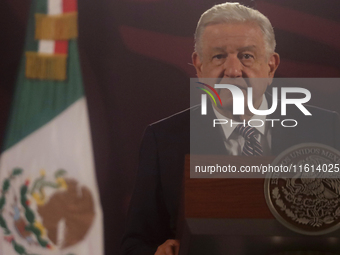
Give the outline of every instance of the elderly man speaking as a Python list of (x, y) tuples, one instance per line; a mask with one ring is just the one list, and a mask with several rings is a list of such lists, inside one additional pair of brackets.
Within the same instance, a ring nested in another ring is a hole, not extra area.
[[(190, 116), (200, 115), (200, 107), (196, 106), (148, 126), (145, 132), (140, 151), (140, 160), (135, 189), (131, 201), (128, 218), (126, 232), (123, 238), (122, 247), (123, 254), (154, 255), (177, 255), (181, 243), (176, 239), (177, 220), (183, 176), (185, 155), (190, 153), (207, 154), (218, 154), (222, 150), (225, 155), (243, 155), (244, 151), (250, 149), (241, 134), (246, 131), (239, 130), (236, 133), (236, 127), (225, 128), (219, 127), (219, 131), (210, 128), (200, 134), (200, 143), (190, 149)], [(212, 78), (220, 81), (230, 79), (243, 81), (235, 85), (246, 95), (248, 87), (252, 87), (253, 92), (252, 101), (254, 109), (268, 109), (268, 103), (264, 94), (274, 75), (280, 61), (279, 55), (275, 51), (275, 38), (273, 29), (269, 20), (260, 12), (237, 3), (223, 3), (215, 6), (203, 13), (198, 23), (195, 35), (196, 44), (192, 59), (199, 78)], [(256, 130), (257, 136), (255, 145), (258, 155), (275, 155), (290, 146), (287, 137), (296, 142), (322, 142), (331, 146), (334, 141), (339, 141), (339, 136), (333, 132), (329, 132), (322, 137), (314, 135), (307, 136), (304, 130), (297, 129), (286, 132), (276, 131), (267, 125), (260, 130)], [(246, 106), (244, 114), (236, 117), (232, 114), (233, 102), (229, 89), (218, 90), (222, 105), (209, 104), (209, 115), (216, 119), (226, 118), (237, 121), (248, 120), (254, 116)], [(323, 118), (319, 123), (334, 123), (338, 121), (338, 116), (334, 113), (314, 108), (313, 115)], [(266, 78), (268, 82), (253, 83), (244, 81), (253, 78)], [(217, 141), (221, 149), (217, 152), (210, 148), (208, 143)]]

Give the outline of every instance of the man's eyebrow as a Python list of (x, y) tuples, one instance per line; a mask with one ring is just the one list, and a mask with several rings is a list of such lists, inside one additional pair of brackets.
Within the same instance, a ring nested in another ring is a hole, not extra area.
[[(236, 49), (239, 51), (255, 50), (257, 48), (256, 45), (250, 45), (248, 46), (243, 47)], [(224, 51), (227, 49), (224, 47), (213, 47), (213, 51)]]
[(214, 47), (213, 50), (216, 51), (225, 51), (225, 47)]
[(251, 46), (247, 46), (239, 48), (238, 47), (238, 51), (241, 51), (254, 50), (257, 48), (256, 45), (249, 45)]

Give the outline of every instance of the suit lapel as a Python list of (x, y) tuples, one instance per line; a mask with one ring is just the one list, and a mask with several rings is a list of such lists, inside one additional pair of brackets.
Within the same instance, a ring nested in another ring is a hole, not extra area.
[[(301, 133), (300, 126), (292, 128), (288, 127), (283, 127), (281, 123), (282, 119), (299, 119), (294, 108), (289, 109), (290, 114), (286, 116), (282, 117), (281, 114), (281, 102), (282, 101), (278, 100), (278, 105), (276, 111), (272, 114), (266, 117), (269, 119), (279, 119), (280, 121), (274, 121), (274, 127), (271, 128), (272, 143), (271, 150), (273, 155), (278, 155), (283, 151), (296, 144), (300, 139)], [(268, 102), (268, 107), (272, 106), (272, 95), (266, 92), (266, 98)]]
[(213, 121), (216, 117), (213, 111), (211, 104), (208, 104), (207, 111), (207, 115), (201, 115), (200, 108), (201, 107), (197, 107), (194, 111), (191, 112), (190, 121), (190, 152), (193, 154), (205, 154), (224, 155), (228, 154), (224, 144), (224, 140), (225, 140), (223, 131), (220, 125), (213, 127)]

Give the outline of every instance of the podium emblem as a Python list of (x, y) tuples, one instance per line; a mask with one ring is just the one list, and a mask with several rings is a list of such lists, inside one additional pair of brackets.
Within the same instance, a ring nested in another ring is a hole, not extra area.
[(340, 152), (328, 146), (312, 143), (295, 145), (282, 153), (273, 161), (272, 166), (283, 166), (273, 168), (274, 170), (266, 175), (265, 186), (265, 193), (266, 201), (273, 215), (284, 225), (288, 228), (299, 233), (310, 235), (319, 235), (328, 233), (340, 228)]

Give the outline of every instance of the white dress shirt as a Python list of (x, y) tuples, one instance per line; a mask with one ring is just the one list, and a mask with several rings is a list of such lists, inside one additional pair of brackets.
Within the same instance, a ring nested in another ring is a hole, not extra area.
[[(237, 125), (235, 120), (232, 126), (230, 124), (230, 119), (226, 117), (221, 114), (213, 107), (214, 112), (218, 120), (219, 119), (227, 119), (229, 123), (221, 125), (222, 129), (225, 136), (224, 143), (227, 150), (230, 154), (235, 156), (242, 155), (242, 152), (245, 141), (244, 137), (238, 133), (235, 129)], [(260, 127), (253, 127), (259, 132), (256, 132), (255, 137), (260, 143), (262, 147), (263, 151), (263, 155), (271, 155), (271, 131), (270, 122), (266, 122), (266, 115), (255, 115), (250, 119), (258, 119), (263, 121), (264, 125)], [(263, 94), (263, 99), (261, 104), (258, 110), (268, 110), (268, 102)], [(258, 122), (251, 123), (249, 124), (258, 125)]]

